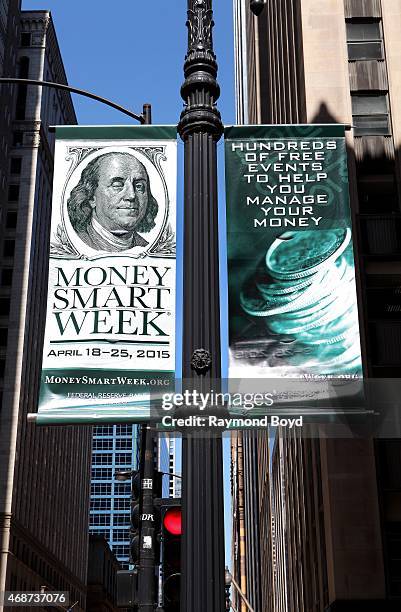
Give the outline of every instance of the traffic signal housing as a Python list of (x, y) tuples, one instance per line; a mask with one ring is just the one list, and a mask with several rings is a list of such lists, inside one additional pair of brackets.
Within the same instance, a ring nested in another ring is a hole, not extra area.
[(180, 607), (181, 560), (181, 544), (182, 524), (181, 499), (163, 499), (161, 506), (162, 536), (162, 553), (163, 603), (165, 612), (180, 612)]
[(136, 471), (132, 473), (131, 488), (131, 509), (130, 532), (130, 563), (136, 566), (139, 562), (140, 538), (141, 517), (142, 511), (141, 479), (140, 471)]

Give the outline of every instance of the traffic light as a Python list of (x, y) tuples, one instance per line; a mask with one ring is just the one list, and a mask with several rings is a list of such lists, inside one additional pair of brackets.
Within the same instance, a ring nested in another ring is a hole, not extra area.
[(142, 508), (141, 481), (141, 476), (139, 471), (132, 472), (131, 489), (131, 511), (130, 534), (130, 563), (137, 565), (139, 561), (140, 539), (140, 532)]
[(181, 555), (181, 539), (182, 529), (181, 506), (181, 500), (177, 499), (163, 499), (161, 507), (162, 525), (162, 567), (164, 612), (179, 612), (180, 607)]

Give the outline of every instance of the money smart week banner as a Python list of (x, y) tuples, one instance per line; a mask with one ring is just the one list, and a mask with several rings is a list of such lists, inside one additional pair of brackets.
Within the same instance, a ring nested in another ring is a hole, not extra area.
[(55, 169), (51, 228), (47, 313), (37, 423), (123, 421), (134, 422), (149, 419), (150, 400), (167, 391), (174, 378), (176, 211), (176, 128), (159, 126), (56, 127)]
[(344, 126), (333, 125), (278, 126), (227, 127), (225, 131), (226, 184), (227, 194), (229, 323), (229, 374), (231, 378), (283, 377), (304, 378), (359, 378), (362, 374), (361, 357), (355, 279)]

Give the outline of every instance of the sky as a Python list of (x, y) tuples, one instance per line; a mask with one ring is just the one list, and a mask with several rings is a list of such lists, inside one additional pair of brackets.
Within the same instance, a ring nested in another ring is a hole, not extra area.
[[(143, 2), (136, 0), (120, 0), (114, 3), (109, 0), (22, 0), (23, 10), (51, 10), (69, 85), (85, 89), (112, 100), (140, 115), (144, 103), (152, 104), (152, 123), (157, 124), (177, 124), (183, 104), (179, 91), (183, 80), (183, 63), (187, 47), (186, 0)], [(231, 0), (215, 0), (213, 5), (215, 26), (213, 33), (214, 47), (219, 67), (218, 81), (221, 88), (221, 96), (217, 104), (226, 125), (235, 123), (234, 82), (233, 18)], [(222, 318), (223, 376), (226, 366), (225, 351), (227, 344), (225, 245), (224, 179), (223, 140), (218, 143), (219, 178), (220, 250)], [(75, 95), (73, 98), (79, 124), (105, 125), (136, 123), (128, 117), (100, 103)], [(229, 445), (227, 437), (224, 444), (226, 539), (226, 563), (230, 562), (230, 527), (231, 517), (230, 496)], [(182, 226), (183, 143), (178, 140), (178, 234)], [(178, 240), (177, 262), (178, 266), (178, 293), (180, 290), (181, 276), (179, 265), (182, 242)], [(177, 318), (178, 337), (181, 329), (180, 304), (178, 299)]]

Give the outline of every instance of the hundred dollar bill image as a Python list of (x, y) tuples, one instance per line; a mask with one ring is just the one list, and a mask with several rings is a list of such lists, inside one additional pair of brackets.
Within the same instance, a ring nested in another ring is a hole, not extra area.
[(349, 200), (346, 150), (343, 126), (259, 126), (227, 127), (225, 134), (229, 316), (229, 377), (234, 378), (280, 377), (307, 378), (360, 378), (362, 372), (351, 220)]

